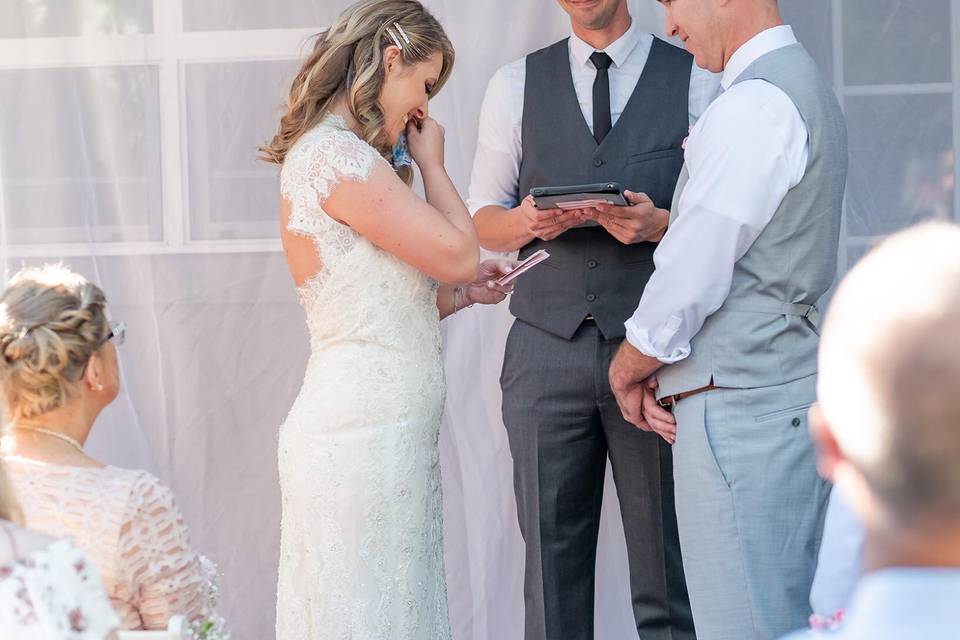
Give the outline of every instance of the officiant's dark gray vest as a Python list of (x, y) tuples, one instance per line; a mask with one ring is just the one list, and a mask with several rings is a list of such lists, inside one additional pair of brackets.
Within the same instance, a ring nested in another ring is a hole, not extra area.
[[(699, 333), (691, 340), (691, 356), (658, 372), (661, 396), (704, 387), (712, 380), (719, 387), (748, 388), (781, 384), (816, 373), (816, 360), (819, 335), (819, 313), (816, 306), (835, 278), (842, 205), (847, 171), (847, 137), (843, 114), (832, 88), (801, 44), (796, 44), (767, 53), (747, 68), (733, 84), (760, 78), (782, 89), (796, 106), (808, 129), (809, 159), (803, 179), (787, 193), (768, 225), (734, 268), (730, 293), (722, 307), (708, 318)], [(689, 175), (685, 167), (676, 196), (678, 201)]]
[[(655, 38), (647, 63), (617, 123), (598, 146), (583, 116), (573, 84), (567, 39), (527, 56), (525, 89), (521, 135), (522, 157), (519, 175), (519, 197), (524, 198), (533, 187), (582, 184), (615, 181), (632, 191), (646, 193), (657, 206), (668, 210), (683, 162), (681, 146), (689, 131), (688, 100), (692, 58), (687, 52)], [(535, 240), (519, 250), (521, 259), (542, 248), (552, 257), (519, 278), (509, 306), (515, 318), (569, 340), (587, 316), (592, 315), (606, 339), (623, 338), (624, 323), (632, 314), (653, 271), (653, 243), (623, 245), (600, 226), (573, 228), (552, 241)]]

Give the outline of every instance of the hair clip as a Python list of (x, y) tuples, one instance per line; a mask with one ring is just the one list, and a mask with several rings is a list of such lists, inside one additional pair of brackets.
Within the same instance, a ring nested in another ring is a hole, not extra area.
[(406, 44), (412, 44), (410, 39), (405, 32), (398, 22), (394, 22), (394, 25), (402, 37)]
[(18, 335), (17, 339), (21, 340), (27, 337), (28, 334), (42, 325), (40, 324), (36, 324), (32, 325), (27, 325), (22, 327)]
[(397, 47), (403, 50), (404, 48), (402, 43), (393, 31), (387, 26), (386, 31), (389, 35)]

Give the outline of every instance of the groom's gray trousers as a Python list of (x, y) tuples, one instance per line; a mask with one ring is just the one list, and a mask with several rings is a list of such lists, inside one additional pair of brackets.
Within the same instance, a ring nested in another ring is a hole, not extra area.
[(699, 640), (773, 640), (793, 630), (808, 627), (810, 589), (815, 569), (829, 487), (817, 474), (814, 449), (807, 429), (807, 412), (815, 397), (816, 374), (783, 384), (762, 388), (710, 390), (679, 401), (673, 410), (677, 421), (677, 437), (673, 449), (677, 516), (690, 601)]
[(569, 341), (517, 320), (509, 333), (501, 381), (503, 392), (503, 414), (514, 462), (514, 477), (520, 526), (526, 545), (525, 595), (527, 640), (579, 640), (593, 638), (596, 551), (607, 457), (612, 465), (626, 537), (633, 611), (640, 640), (691, 640), (695, 637), (685, 588), (674, 511), (671, 450), (656, 434), (643, 432), (625, 421), (608, 384), (608, 367), (621, 340), (606, 340), (593, 321), (586, 321)]

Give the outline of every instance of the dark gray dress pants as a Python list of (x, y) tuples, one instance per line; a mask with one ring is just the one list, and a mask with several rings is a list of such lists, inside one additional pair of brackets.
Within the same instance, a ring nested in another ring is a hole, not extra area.
[(691, 640), (695, 638), (680, 554), (674, 505), (671, 450), (658, 435), (641, 431), (624, 420), (608, 383), (608, 367), (621, 340), (607, 341), (593, 322), (585, 322), (570, 341), (560, 338), (517, 320), (508, 337), (501, 381), (503, 392), (503, 416), (512, 452), (519, 522), (526, 546), (525, 592), (525, 640), (589, 640), (594, 634), (595, 561), (607, 456), (611, 461), (626, 536), (633, 610), (640, 640)]

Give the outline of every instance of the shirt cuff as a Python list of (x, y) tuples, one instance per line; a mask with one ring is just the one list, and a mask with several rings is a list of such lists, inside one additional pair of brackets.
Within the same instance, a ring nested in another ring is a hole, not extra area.
[[(638, 327), (632, 318), (628, 319), (625, 323), (627, 341), (634, 347), (646, 356), (655, 358), (664, 364), (671, 364), (689, 357), (691, 350), (689, 343), (677, 345), (667, 353), (663, 347), (659, 348), (655, 344), (666, 345), (676, 333), (680, 323), (680, 317), (672, 316), (665, 324), (653, 332), (645, 328)], [(654, 334), (652, 339), (650, 333)]]

